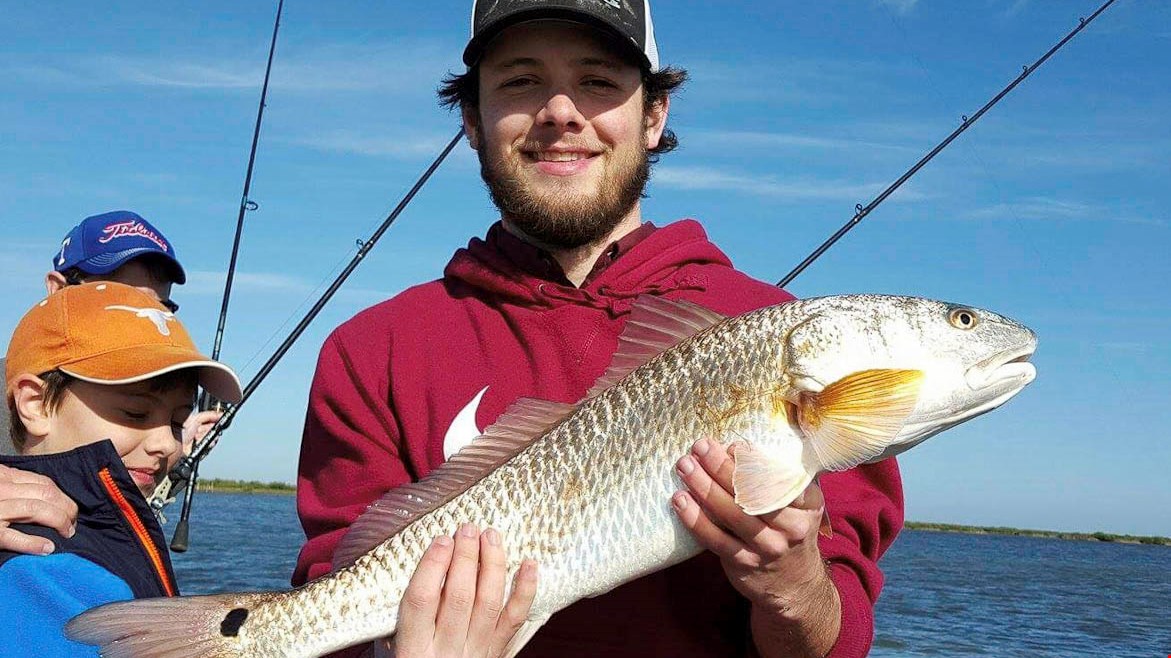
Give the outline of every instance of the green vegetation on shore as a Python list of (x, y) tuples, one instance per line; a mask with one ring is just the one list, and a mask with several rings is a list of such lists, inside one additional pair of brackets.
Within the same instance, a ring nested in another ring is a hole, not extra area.
[(1156, 545), (1171, 546), (1171, 538), (1155, 536), (1140, 536), (1124, 535), (1101, 532), (1087, 533), (1066, 532), (998, 527), (973, 526), (935, 523), (905, 522), (905, 528), (915, 530), (946, 532), (955, 532), (971, 534), (989, 534), (1038, 537), (1071, 540), (1094, 541)]
[(197, 491), (206, 491), (240, 493), (292, 494), (296, 492), (296, 486), (282, 482), (241, 481), (215, 478), (217, 479), (199, 479), (197, 485)]
[[(1102, 532), (1086, 533), (1067, 532), (1001, 527), (977, 526), (907, 521), (905, 527), (912, 530), (974, 534), (989, 534), (1049, 538), (1057, 539), (1171, 546), (1171, 538), (1156, 536), (1138, 536), (1115, 534)], [(205, 491), (235, 493), (280, 494), (295, 494), (296, 486), (282, 482), (242, 481), (216, 478), (199, 480), (198, 491)]]

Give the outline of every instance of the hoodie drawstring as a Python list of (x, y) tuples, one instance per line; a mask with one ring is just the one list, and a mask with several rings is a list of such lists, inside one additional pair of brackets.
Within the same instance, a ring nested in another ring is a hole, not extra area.
[(552, 283), (545, 282), (538, 285), (537, 292), (546, 299), (587, 306), (606, 311), (615, 318), (629, 313), (638, 297), (642, 295), (660, 296), (666, 292), (675, 292), (687, 290), (704, 291), (707, 287), (707, 277), (699, 274), (682, 274), (662, 282), (646, 285), (633, 290), (616, 288), (609, 284), (600, 285), (596, 291), (585, 288), (571, 288)]

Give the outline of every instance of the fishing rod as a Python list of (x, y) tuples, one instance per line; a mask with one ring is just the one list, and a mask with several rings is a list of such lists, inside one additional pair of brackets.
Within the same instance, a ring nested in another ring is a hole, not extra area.
[[(211, 358), (215, 361), (219, 359), (230, 301), (246, 212), (258, 210), (259, 205), (250, 198), (250, 189), (275, 51), (282, 13), (284, 0), (279, 0), (273, 29), (247, 166), (234, 237)], [(186, 495), (180, 519), (177, 523), (171, 548), (178, 552), (186, 551), (187, 545), (189, 509), (192, 498)], [(201, 412), (212, 408), (223, 411), (223, 404), (218, 400), (213, 400), (207, 391), (202, 390), (197, 406)], [(193, 489), (198, 476), (197, 467), (191, 473), (189, 484)]]
[(279, 0), (270, 46), (250, 151), (239, 209), (233, 245), (223, 294), (220, 314), (212, 351), (212, 359), (218, 359), (221, 349), (232, 288), (246, 212), (258, 210), (259, 206), (249, 196), (255, 161), (272, 66), (283, 7), (283, 0)]
[(1116, 0), (1108, 0), (1087, 18), (1079, 18), (1079, 24), (1047, 52), (1030, 66), (1025, 66), (1019, 75), (972, 116), (963, 115), (961, 125), (866, 206), (856, 204), (854, 216), (775, 285), (783, 288), (795, 278), (847, 233), (856, 226), (871, 212), (961, 134), (968, 129), (1003, 98), (1112, 4)]
[[(218, 436), (231, 421), (242, 406), (357, 266), (364, 257), (447, 156), (463, 135), (462, 127), (368, 241), (358, 240), (359, 250), (355, 257), (244, 389), (241, 401), (227, 410), (224, 415), (186, 457), (169, 473), (169, 477), (156, 490), (150, 501), (152, 508), (161, 516), (162, 509), (172, 500), (167, 497), (172, 487), (186, 485), (183, 525), (184, 535), (180, 538), (178, 526), (172, 548), (180, 551), (186, 549), (186, 518), (195, 487), (189, 483), (199, 464), (218, 440)], [(1079, 18), (1079, 25), (1033, 64), (1024, 68), (1021, 74), (971, 117), (964, 116), (961, 126), (866, 206), (857, 205), (855, 216), (776, 285), (783, 288), (798, 275), (968, 128), (1112, 4), (1116, 0), (1108, 0), (1088, 18)], [(174, 545), (182, 538), (181, 549)]]
[(464, 133), (462, 125), (446, 146), (369, 238), (357, 241), (358, 251), (343, 270), (245, 387), (240, 402), (231, 406), (210, 430), (194, 447), (190, 455), (186, 456), (169, 472), (168, 477), (156, 490), (149, 501), (156, 514), (160, 514), (165, 506), (170, 502), (169, 493), (173, 488), (186, 486), (183, 514), (172, 542), (172, 549), (181, 552), (187, 549), (188, 514), (191, 500), (195, 492), (194, 475), (198, 466), (218, 440), (218, 436), (231, 422), (240, 409), (371, 250), (459, 142)]

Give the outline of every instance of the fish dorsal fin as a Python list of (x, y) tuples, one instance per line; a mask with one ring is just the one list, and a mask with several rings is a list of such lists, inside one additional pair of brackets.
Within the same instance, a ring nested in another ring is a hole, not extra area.
[(612, 386), (628, 374), (662, 352), (726, 319), (725, 316), (688, 301), (674, 301), (650, 295), (641, 295), (637, 299), (628, 319), (609, 367), (586, 394), (586, 398), (591, 398)]
[(351, 565), (359, 558), (422, 516), (441, 506), (512, 458), (576, 410), (578, 406), (530, 398), (521, 398), (515, 402), (481, 435), (421, 480), (393, 489), (371, 505), (352, 525), (335, 551), (333, 565), (334, 570)]
[(924, 374), (921, 370), (887, 369), (874, 369), (853, 373), (827, 386), (818, 393), (802, 393), (798, 405), (798, 421), (823, 469), (834, 471), (844, 470), (865, 462), (883, 453), (915, 408)]

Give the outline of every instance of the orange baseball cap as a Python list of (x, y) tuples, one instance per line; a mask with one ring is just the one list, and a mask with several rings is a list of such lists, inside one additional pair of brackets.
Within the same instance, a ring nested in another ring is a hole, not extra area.
[(112, 282), (93, 282), (63, 288), (40, 302), (25, 314), (17, 326), (8, 347), (5, 377), (8, 383), (21, 374), (39, 375), (57, 369), (82, 381), (113, 385), (138, 382), (179, 369), (199, 368), (199, 384), (216, 398), (233, 403), (239, 402), (242, 397), (241, 384), (232, 369), (201, 354), (181, 323), (155, 299), (134, 287)]

